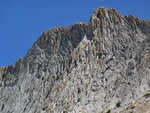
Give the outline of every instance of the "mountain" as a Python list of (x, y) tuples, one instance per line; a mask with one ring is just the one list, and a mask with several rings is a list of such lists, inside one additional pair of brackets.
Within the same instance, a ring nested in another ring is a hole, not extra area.
[(52, 30), (48, 30), (43, 33), (33, 45), (25, 57), (17, 61), (15, 67), (12, 65), (0, 68), (0, 112), (3, 113), (150, 113), (150, 35), (150, 21), (144, 21), (134, 17), (132, 15), (126, 16), (122, 16), (119, 12), (114, 9), (98, 8), (93, 13), (88, 24), (82, 23), (78, 23), (65, 28), (61, 27), (53, 28)]

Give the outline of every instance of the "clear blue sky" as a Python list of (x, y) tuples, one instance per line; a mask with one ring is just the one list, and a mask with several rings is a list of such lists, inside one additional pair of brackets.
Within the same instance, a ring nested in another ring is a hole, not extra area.
[(3, 66), (7, 66), (10, 64), (15, 64), (16, 61), (20, 58), (25, 56), (27, 52), (32, 46), (33, 44), (42, 33), (44, 31), (48, 29), (52, 29), (53, 27), (60, 26), (66, 27), (66, 26), (79, 22), (83, 22), (88, 23), (89, 19), (93, 12), (96, 8), (101, 7), (114, 8), (121, 12), (122, 15), (127, 15), (132, 14), (137, 17), (144, 20), (150, 20), (150, 0), (0, 0), (0, 67)]

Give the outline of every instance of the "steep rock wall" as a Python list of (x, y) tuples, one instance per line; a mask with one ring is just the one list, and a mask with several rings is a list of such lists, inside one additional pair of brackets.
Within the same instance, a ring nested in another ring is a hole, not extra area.
[[(71, 113), (85, 113), (118, 112), (124, 110), (124, 108), (135, 102), (146, 94), (149, 94), (150, 84), (150, 77), (149, 79), (150, 71), (150, 21), (142, 21), (137, 18), (134, 18), (132, 15), (123, 17), (121, 14), (114, 9), (98, 8), (93, 14), (88, 24), (80, 23), (69, 26), (65, 28), (59, 27), (44, 32), (35, 43), (24, 58), (19, 60), (14, 67), (11, 65), (6, 68), (0, 68), (0, 109), (2, 113)], [(148, 97), (145, 99), (149, 99), (149, 95)]]

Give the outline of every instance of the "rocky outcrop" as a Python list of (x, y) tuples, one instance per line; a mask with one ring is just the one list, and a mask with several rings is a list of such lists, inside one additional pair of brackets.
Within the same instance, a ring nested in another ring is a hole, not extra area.
[[(45, 31), (37, 40), (24, 58), (19, 60), (14, 67), (11, 65), (6, 68), (0, 68), (0, 109), (2, 113), (105, 113), (128, 112), (130, 105), (137, 105), (137, 109), (142, 104), (148, 104), (147, 101), (149, 101), (150, 81), (149, 74), (150, 76), (150, 22), (140, 20), (132, 16), (133, 15), (123, 17), (119, 12), (114, 9), (98, 8), (93, 14), (88, 24), (80, 23), (69, 26), (65, 28), (61, 27), (54, 28), (51, 30)], [(147, 112), (146, 106), (144, 106), (144, 112)], [(136, 109), (131, 111), (136, 113), (137, 113)], [(142, 109), (139, 113), (143, 113)]]

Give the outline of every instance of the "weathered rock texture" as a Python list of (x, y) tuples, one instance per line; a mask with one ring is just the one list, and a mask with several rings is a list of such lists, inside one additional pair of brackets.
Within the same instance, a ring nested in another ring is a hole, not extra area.
[(123, 17), (120, 13), (113, 9), (99, 8), (93, 14), (88, 24), (80, 23), (69, 26), (65, 28), (59, 27), (44, 32), (34, 44), (25, 57), (19, 60), (14, 67), (11, 65), (6, 68), (0, 68), (0, 112), (3, 113), (116, 113), (120, 113), (149, 113), (150, 99), (150, 35), (150, 21), (143, 21), (130, 15)]

